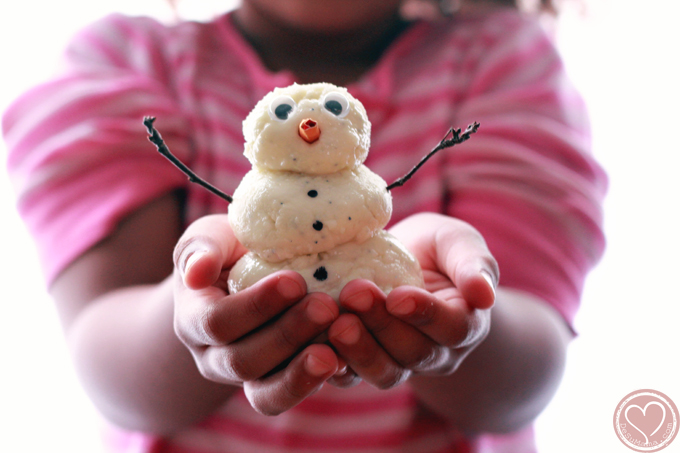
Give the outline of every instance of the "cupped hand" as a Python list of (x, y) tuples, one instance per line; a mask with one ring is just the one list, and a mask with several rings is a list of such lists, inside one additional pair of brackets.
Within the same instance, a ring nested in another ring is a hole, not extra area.
[(227, 281), (229, 269), (246, 251), (234, 236), (225, 214), (203, 217), (192, 224), (178, 242), (174, 255), (175, 265), (175, 332), (191, 352), (201, 374), (207, 379), (229, 385), (242, 385), (251, 405), (258, 411), (265, 414), (278, 414), (294, 406), (319, 389), (324, 382), (339, 370), (338, 357), (327, 344), (309, 344), (327, 329), (338, 316), (338, 306), (329, 296), (319, 293), (307, 294), (305, 280), (293, 271), (282, 271), (271, 275), (250, 288), (232, 295), (228, 294)]
[(346, 311), (329, 327), (329, 340), (338, 353), (360, 378), (379, 388), (389, 388), (402, 382), (413, 374), (434, 375), (447, 375), (453, 373), (467, 355), (484, 340), (490, 328), (490, 309), (495, 299), (495, 287), (499, 277), (497, 265), (480, 234), (469, 225), (461, 221), (437, 214), (419, 214), (403, 221), (390, 231), (412, 251), (421, 264), (425, 280), (425, 289), (405, 286), (396, 288), (386, 296), (374, 283), (364, 280), (356, 280), (349, 283), (340, 293), (340, 304)]

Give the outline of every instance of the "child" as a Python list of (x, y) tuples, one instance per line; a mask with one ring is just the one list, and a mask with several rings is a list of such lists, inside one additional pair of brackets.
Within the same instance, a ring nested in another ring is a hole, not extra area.
[[(4, 114), (3, 127), (10, 152), (9, 165), (20, 197), (19, 208), (37, 241), (50, 291), (56, 302), (79, 375), (94, 403), (117, 428), (107, 440), (115, 451), (173, 452), (294, 451), (533, 452), (531, 423), (549, 401), (559, 383), (584, 276), (603, 252), (600, 208), (605, 176), (588, 153), (588, 129), (582, 103), (566, 79), (556, 52), (535, 22), (502, 2), (464, 2), (454, 16), (442, 20), (405, 22), (399, 14), (402, 0), (244, 0), (238, 10), (205, 24), (185, 23), (168, 28), (148, 19), (114, 15), (81, 32), (69, 47), (61, 76), (25, 94)], [(224, 201), (193, 185), (155, 152), (143, 133), (142, 116), (153, 115), (171, 150), (205, 178), (231, 194), (250, 165), (242, 155), (241, 121), (264, 93), (294, 83), (324, 81), (346, 86), (365, 106), (372, 124), (372, 144), (367, 165), (389, 182), (402, 175), (453, 126), (481, 122), (480, 132), (462, 146), (436, 156), (403, 188), (394, 190), (393, 232), (417, 256), (425, 273), (427, 291), (402, 286), (385, 297), (370, 281), (353, 281), (344, 288), (338, 305), (325, 294), (307, 294), (303, 278), (293, 272), (280, 272), (233, 296), (224, 285), (229, 268), (245, 251), (230, 232)]]

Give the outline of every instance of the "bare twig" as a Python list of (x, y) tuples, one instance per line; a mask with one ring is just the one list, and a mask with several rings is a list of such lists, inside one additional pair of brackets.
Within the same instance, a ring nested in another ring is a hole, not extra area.
[(476, 122), (467, 127), (465, 131), (461, 134), (461, 129), (450, 128), (448, 132), (437, 146), (433, 149), (414, 166), (408, 173), (391, 184), (386, 187), (389, 192), (393, 188), (402, 186), (419, 170), (422, 165), (436, 153), (441, 150), (461, 143), (469, 139), (471, 134), (476, 132), (480, 125), (480, 124)]
[(149, 139), (157, 148), (158, 152), (166, 158), (186, 175), (187, 175), (190, 182), (198, 184), (216, 195), (231, 203), (233, 202), (233, 197), (223, 192), (198, 176), (169, 151), (158, 131), (154, 128), (153, 124), (156, 118), (154, 117), (144, 117), (144, 124), (146, 127), (149, 134)]

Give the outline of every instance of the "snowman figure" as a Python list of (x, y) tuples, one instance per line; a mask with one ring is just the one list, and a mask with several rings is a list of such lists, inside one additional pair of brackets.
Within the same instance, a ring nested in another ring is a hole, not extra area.
[(230, 270), (228, 282), (230, 294), (249, 287), (267, 275), (283, 269), (294, 270), (303, 276), (310, 292), (325, 292), (337, 301), (341, 290), (349, 281), (360, 278), (372, 281), (386, 294), (397, 286), (408, 285), (423, 287), (423, 277), (419, 264), (410, 252), (384, 229), (390, 218), (392, 210), (391, 189), (402, 184), (437, 150), (465, 141), (478, 127), (477, 122), (461, 135), (459, 130), (451, 129), (445, 138), (405, 177), (390, 185), (363, 164), (369, 151), (371, 127), (363, 105), (344, 88), (325, 83), (278, 87), (260, 100), (244, 121), (245, 155), (253, 166), (230, 197), (202, 180), (169, 153), (153, 125), (154, 118), (144, 119), (151, 139), (161, 153), (186, 173), (189, 178), (229, 201), (228, 218), (236, 237), (249, 251)]

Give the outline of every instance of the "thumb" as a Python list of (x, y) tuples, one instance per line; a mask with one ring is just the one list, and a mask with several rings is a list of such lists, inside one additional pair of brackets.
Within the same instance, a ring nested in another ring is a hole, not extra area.
[(435, 242), (436, 258), (438, 266), (453, 282), (460, 291), (463, 297), (473, 308), (484, 309), (492, 308), (496, 295), (495, 290), (499, 280), (498, 264), (491, 254), (481, 234), (470, 225), (460, 221), (451, 220), (440, 228), (435, 236)]
[(486, 262), (471, 263), (467, 266), (464, 265), (460, 266), (456, 276), (457, 284), (463, 297), (473, 308), (484, 309), (491, 308), (494, 304), (496, 296), (496, 292), (497, 272), (493, 271), (498, 268)]
[(209, 287), (217, 281), (224, 269), (228, 269), (247, 251), (236, 239), (230, 226), (226, 215), (220, 214), (200, 218), (189, 226), (176, 245), (173, 257), (175, 268), (179, 273), (186, 287), (194, 290)]
[(461, 220), (435, 213), (421, 213), (401, 221), (390, 229), (415, 255), (424, 271), (432, 271), (445, 277), (451, 281), (472, 308), (487, 309), (494, 305), (495, 298), (495, 289), (499, 279), (498, 264), (490, 252), (481, 234), (471, 225)]

